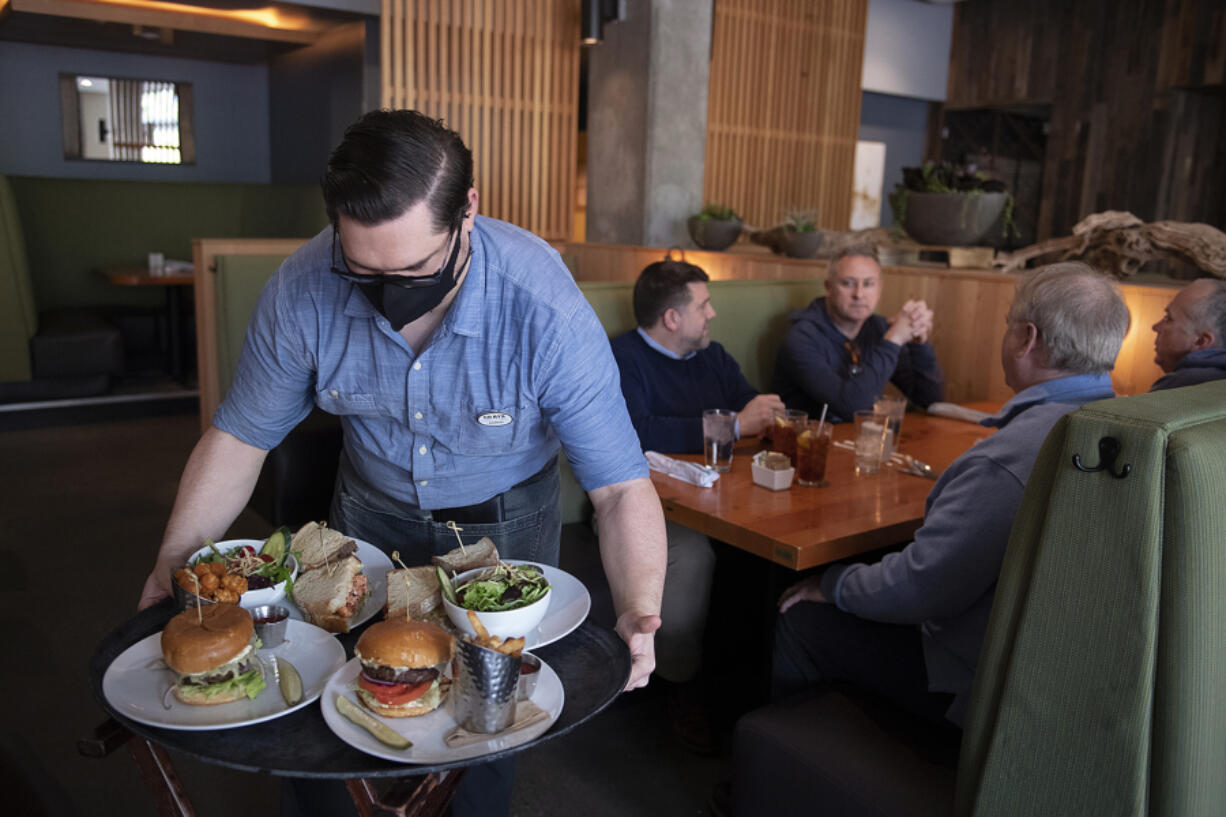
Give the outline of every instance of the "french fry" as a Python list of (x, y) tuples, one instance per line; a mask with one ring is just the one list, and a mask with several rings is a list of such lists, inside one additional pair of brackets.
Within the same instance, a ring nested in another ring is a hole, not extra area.
[(512, 657), (520, 655), (525, 645), (525, 637), (518, 637), (505, 640), (501, 646), (497, 648), (498, 651)]
[(468, 609), (467, 614), (470, 623), (473, 627), (477, 634), (479, 642), (487, 642), (491, 639), (488, 631), (480, 620), (475, 611)]

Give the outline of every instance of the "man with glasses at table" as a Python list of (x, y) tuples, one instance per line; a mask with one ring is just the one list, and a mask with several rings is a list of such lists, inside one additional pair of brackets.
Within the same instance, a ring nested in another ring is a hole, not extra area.
[[(643, 686), (654, 667), (654, 630), (658, 628), (665, 560), (664, 519), (621, 394), (618, 374), (604, 330), (558, 255), (544, 241), (510, 224), (478, 216), (471, 152), (456, 133), (418, 112), (401, 110), (369, 112), (351, 126), (331, 156), (321, 185), (331, 225), (286, 260), (266, 285), (254, 310), (232, 387), (188, 461), (157, 560), (142, 593), (142, 608), (170, 594), (170, 572), (206, 539), (221, 539), (250, 496), (267, 452), (316, 406), (340, 417), (345, 437), (330, 517), (332, 527), (420, 565), (455, 546), (456, 534), (446, 523), (459, 523), (466, 543), (488, 535), (504, 557), (557, 564), (560, 529), (558, 451), (560, 443), (601, 518), (601, 552), (618, 616), (616, 630), (629, 646), (633, 664), (627, 688)], [(495, 815), (509, 810), (511, 771), (501, 762), (493, 775), (468, 772), (453, 805), (459, 810)], [(298, 810), (328, 812), (326, 792), (301, 793)]]
[(881, 295), (881, 271), (874, 246), (847, 248), (829, 261), (825, 295), (790, 315), (792, 324), (777, 353), (774, 388), (789, 408), (803, 410), (816, 418), (828, 404), (828, 418), (835, 422), (851, 421), (856, 410), (873, 408), (874, 400), (891, 381), (911, 401), (923, 407), (944, 399), (944, 378), (928, 338), (933, 328), (933, 313), (922, 300), (908, 300), (891, 320), (875, 313)]

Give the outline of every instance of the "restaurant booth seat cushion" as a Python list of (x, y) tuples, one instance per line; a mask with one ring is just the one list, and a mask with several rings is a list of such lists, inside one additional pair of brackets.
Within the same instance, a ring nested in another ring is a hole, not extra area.
[[(965, 724), (950, 815), (984, 817), (1029, 814), (1058, 817), (1208, 817), (1222, 813), (1226, 787), (1226, 563), (1226, 380), (1202, 385), (1092, 403), (1060, 420), (1046, 439), (1026, 488), (1005, 556)], [(875, 722), (831, 705), (787, 712), (774, 705), (748, 715), (736, 734), (736, 757), (748, 753), (751, 737), (765, 754), (754, 766), (797, 764), (797, 730), (841, 732), (840, 752), (821, 756), (824, 772), (807, 771), (809, 787), (793, 786), (794, 799), (775, 803), (774, 813), (819, 811), (833, 769), (843, 771), (837, 790), (865, 793), (842, 813), (915, 814), (921, 797), (900, 811), (871, 803), (872, 788), (885, 780), (906, 780), (911, 771), (907, 753), (884, 749)], [(748, 805), (742, 815), (759, 813), (752, 805), (773, 796), (757, 778), (737, 766), (734, 783), (737, 801)], [(1099, 441), (1109, 438), (1119, 443), (1120, 455), (1104, 469)], [(770, 746), (755, 733), (771, 733)], [(853, 702), (867, 714), (872, 706)]]
[(34, 298), (23, 232), (12, 189), (7, 177), (0, 175), (0, 403), (24, 402), (90, 396), (108, 391), (113, 376), (123, 371), (123, 352), (119, 330), (93, 311), (84, 309), (38, 311)]

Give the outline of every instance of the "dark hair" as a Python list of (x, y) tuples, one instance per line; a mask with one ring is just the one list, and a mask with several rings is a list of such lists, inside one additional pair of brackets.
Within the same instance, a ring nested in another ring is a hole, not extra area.
[(423, 200), (428, 200), (434, 228), (438, 231), (449, 230), (464, 216), (468, 191), (473, 185), (472, 153), (457, 134), (442, 123), (413, 110), (378, 110), (368, 112), (346, 129), (343, 140), (331, 153), (321, 184), (328, 217), (334, 225), (341, 214), (364, 225), (375, 225), (398, 217)]
[(683, 261), (665, 260), (650, 264), (642, 271), (635, 284), (633, 292), (633, 305), (635, 317), (639, 326), (646, 328), (654, 326), (669, 308), (676, 309), (688, 302), (690, 295), (687, 284), (710, 281), (708, 275), (700, 267)]

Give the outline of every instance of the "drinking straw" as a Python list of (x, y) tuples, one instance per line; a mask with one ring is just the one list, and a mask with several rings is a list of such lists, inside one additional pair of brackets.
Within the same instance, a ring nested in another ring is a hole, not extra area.
[(824, 403), (823, 406), (819, 421), (819, 426), (817, 432), (819, 438), (824, 425), (824, 419), (827, 413), (828, 407), (828, 403)]

